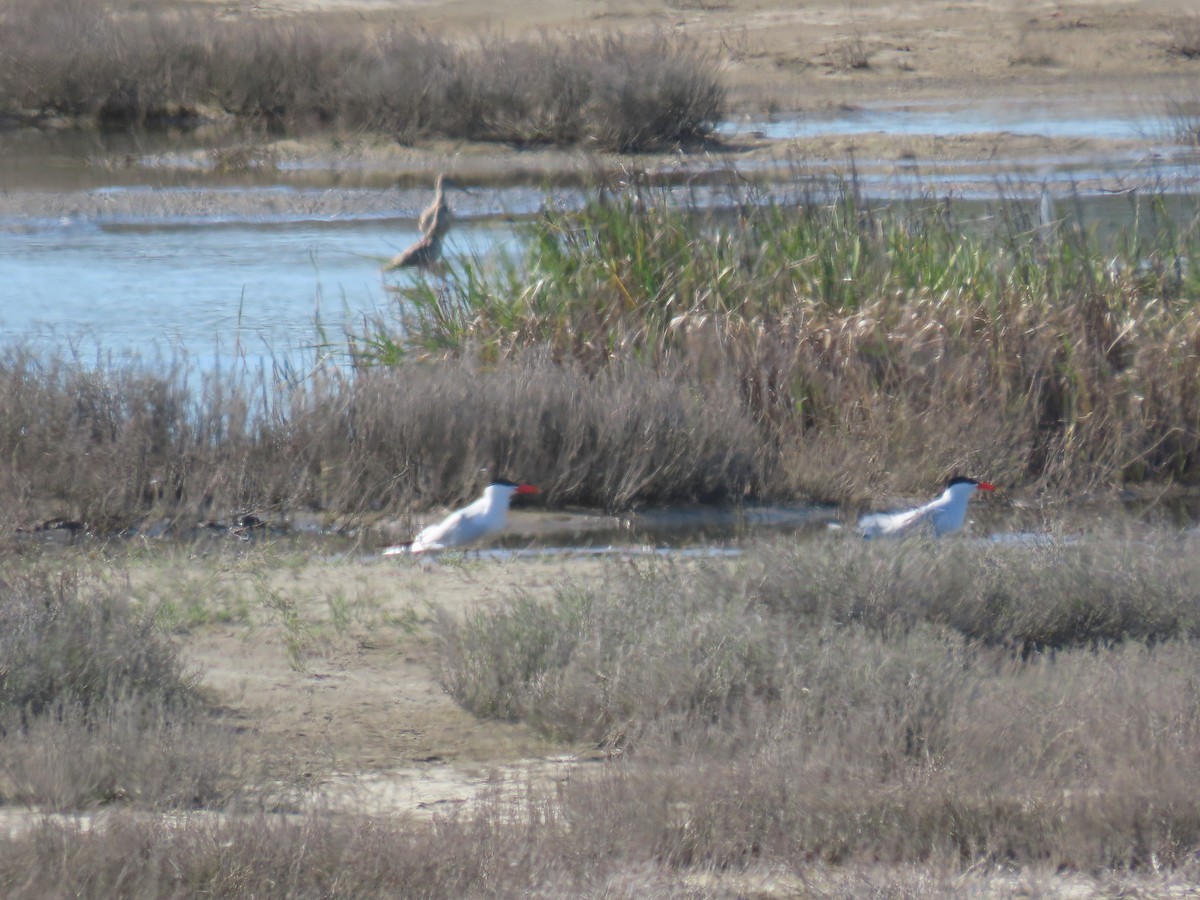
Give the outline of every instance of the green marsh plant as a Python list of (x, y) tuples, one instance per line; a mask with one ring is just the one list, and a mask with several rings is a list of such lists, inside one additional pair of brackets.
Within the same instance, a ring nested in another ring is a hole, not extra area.
[[(478, 260), (451, 269), (445, 282), (421, 282), (402, 292), (401, 329), (412, 353), (514, 357), (537, 348), (595, 371), (629, 357), (697, 379), (732, 379), (768, 446), (776, 447), (792, 489), (805, 494), (838, 479), (803, 460), (829, 456), (832, 447), (855, 456), (862, 474), (856, 491), (908, 466), (904, 482), (927, 484), (958, 468), (991, 472), (996, 479), (1054, 488), (1157, 479), (1191, 481), (1197, 472), (1197, 432), (1189, 409), (1195, 380), (1189, 347), (1199, 331), (1196, 227), (1167, 209), (1163, 198), (1132, 199), (1133, 225), (1113, 238), (1073, 219), (1051, 229), (1030, 224), (1015, 201), (1002, 201), (987, 217), (967, 219), (940, 201), (871, 204), (849, 183), (838, 189), (802, 188), (798, 196), (710, 205), (679, 200), (666, 189), (643, 188), (614, 198), (606, 194), (580, 211), (547, 211), (527, 228), (525, 257), (488, 267)], [(925, 472), (910, 467), (919, 457), (930, 462)], [(381, 322), (379, 334), (396, 334)]]

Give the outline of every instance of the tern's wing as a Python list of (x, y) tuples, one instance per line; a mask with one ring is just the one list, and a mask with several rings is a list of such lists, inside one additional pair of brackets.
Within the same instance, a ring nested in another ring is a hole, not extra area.
[(441, 521), (422, 529), (413, 540), (412, 547), (412, 552), (422, 552), (426, 550), (441, 550), (456, 544), (455, 537), (461, 529), (461, 525), (465, 511), (460, 510), (448, 516)]
[(422, 552), (426, 550), (442, 550), (470, 543), (487, 533), (487, 523), (485, 517), (471, 506), (452, 514), (439, 523), (429, 526), (421, 531), (414, 540), (412, 546), (412, 552)]
[(927, 520), (931, 513), (930, 505), (927, 504), (907, 511), (891, 513), (879, 513), (862, 517), (858, 523), (857, 530), (865, 538), (896, 536), (910, 532), (918, 528)]

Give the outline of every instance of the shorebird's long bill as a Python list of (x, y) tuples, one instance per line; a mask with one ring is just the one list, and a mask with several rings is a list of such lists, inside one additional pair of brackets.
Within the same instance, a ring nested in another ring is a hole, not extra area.
[(995, 491), (996, 489), (994, 485), (990, 483), (985, 482), (981, 482), (977, 484), (977, 490), (990, 491)]
[(529, 494), (536, 494), (540, 493), (539, 489), (533, 485), (523, 483), (518, 485), (516, 492), (518, 495)]

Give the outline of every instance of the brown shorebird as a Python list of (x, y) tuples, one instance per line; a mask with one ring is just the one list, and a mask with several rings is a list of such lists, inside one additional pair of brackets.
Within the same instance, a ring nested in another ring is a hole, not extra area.
[(437, 177), (435, 189), (435, 197), (433, 201), (420, 215), (418, 221), (418, 227), (423, 234), (428, 234), (436, 219), (450, 214), (444, 193), (447, 181), (447, 176), (443, 173)]
[(384, 267), (385, 272), (407, 267), (431, 267), (440, 260), (442, 235), (436, 232), (426, 235), (397, 255)]
[(408, 267), (429, 267), (440, 261), (442, 239), (451, 226), (452, 214), (446, 202), (444, 193), (448, 180), (442, 173), (437, 179), (435, 197), (432, 203), (421, 214), (418, 220), (418, 225), (423, 234), (422, 238), (396, 256), (384, 267), (385, 271)]

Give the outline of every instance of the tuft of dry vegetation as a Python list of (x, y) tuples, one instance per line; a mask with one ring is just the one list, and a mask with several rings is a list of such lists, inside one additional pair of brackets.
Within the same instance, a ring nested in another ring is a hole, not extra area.
[(721, 564), (684, 572), (648, 566), (631, 575), (616, 571), (610, 584), (562, 589), (551, 605), (516, 596), (502, 609), (479, 609), (462, 621), (445, 616), (439, 621), (446, 688), (477, 715), (530, 721), (559, 738), (610, 743), (627, 741), (664, 720), (715, 724), (764, 702), (772, 708), (784, 696), (798, 660), (834, 639), (896, 644), (932, 639), (965, 648), (986, 668), (1004, 657), (1027, 661), (1066, 651), (1117, 647), (1129, 643), (1150, 647), (1200, 639), (1200, 610), (1193, 584), (1199, 572), (1184, 543), (1164, 538), (1134, 543), (1114, 536), (1030, 546), (919, 541), (874, 545), (844, 539), (808, 540), (799, 548), (764, 550), (730, 573)]
[(396, 26), (381, 31), (325, 23), (308, 18), (266, 17), (232, 21), (188, 11), (133, 3), (104, 4), (95, 0), (5, 0), (0, 10), (0, 110), (36, 123), (48, 117), (63, 117), (112, 129), (198, 124), (217, 117), (258, 125), (272, 131), (321, 129), (366, 130), (392, 134), (405, 143), (426, 137), (528, 143), (578, 144), (622, 152), (658, 149), (703, 139), (720, 118), (725, 97), (714, 61), (685, 40), (663, 34), (637, 38), (614, 35), (599, 37), (484, 38), (467, 47), (429, 32)]
[(137, 610), (111, 586), (99, 583), (73, 569), (55, 572), (48, 566), (21, 567), (8, 562), (0, 576), (0, 774), (0, 804), (19, 803), (44, 809), (78, 810), (116, 801), (154, 808), (189, 808), (224, 801), (236, 763), (228, 738), (209, 718), (193, 676), (185, 672), (176, 651), (154, 625), (152, 611)]
[(1132, 550), (1121, 539), (1099, 538), (1094, 543), (1033, 547), (910, 542), (872, 548), (849, 541), (821, 541), (752, 558), (731, 574), (714, 566), (623, 570), (604, 585), (566, 588), (549, 604), (515, 596), (506, 606), (440, 624), (446, 686), (479, 714), (524, 720), (560, 737), (598, 742), (626, 761), (560, 791), (561, 814), (576, 840), (620, 856), (644, 855), (682, 869), (819, 861), (853, 867), (868, 862), (978, 868), (1189, 869), (1200, 846), (1200, 808), (1185, 787), (1196, 773), (1198, 691), (1196, 566), (1188, 548), (1168, 542)]
[[(102, 816), (34, 818), (0, 844), (0, 889), (6, 897), (192, 896), (325, 897), (639, 896), (704, 897), (895, 894), (934, 896), (1169, 891), (1196, 878), (1200, 836), (1195, 745), (1200, 738), (1196, 548), (1186, 538), (1143, 531), (1024, 546), (954, 540), (866, 544), (832, 537), (756, 548), (738, 560), (625, 563), (608, 569), (603, 582), (565, 582), (540, 601), (519, 593), (435, 625), (446, 686), (480, 715), (527, 722), (573, 746), (592, 741), (607, 750), (604, 762), (581, 765), (552, 787), (495, 785), (475, 802), (429, 819), (306, 812), (188, 811), (177, 793), (142, 805), (113, 793)], [(56, 625), (3, 631), (6, 655), (44, 633), (39, 647), (61, 648), (60, 630), (87, 636), (111, 684), (123, 683), (109, 639), (155, 646), (128, 681), (164, 698), (180, 684), (176, 666), (151, 631), (128, 635), (123, 607), (113, 605), (110, 626), (84, 609), (55, 607), (46, 591), (56, 586), (45, 574), (19, 580), (11, 557), (4, 560), (6, 587), (56, 614), (16, 614)], [(42, 747), (8, 741), (0, 742), (6, 782), (35, 764)], [(154, 732), (136, 766), (160, 773), (177, 749)], [(22, 660), (55, 674), (54, 654), (18, 651)], [(93, 604), (92, 585), (69, 580), (67, 595)], [(96, 800), (64, 800), (62, 809), (89, 808)], [(185, 708), (170, 702), (174, 727)]]
[(853, 34), (837, 42), (828, 52), (835, 68), (842, 71), (857, 70), (867, 70), (871, 68), (870, 53), (866, 40), (862, 33), (856, 30)]
[[(12, 899), (114, 896), (164, 897), (204, 895), (242, 897), (466, 898), (528, 895), (587, 898), (650, 896), (667, 900), (734, 900), (741, 897), (816, 896), (852, 900), (866, 896), (924, 897), (1121, 895), (1170, 896), (1188, 893), (1197, 874), (1194, 864), (1171, 871), (1127, 871), (1019, 870), (999, 864), (966, 871), (962, 865), (937, 859), (911, 865), (872, 862), (857, 866), (830, 864), (807, 856), (804, 845), (794, 846), (791, 864), (772, 864), (773, 854), (757, 853), (762, 862), (737, 865), (680, 864), (682, 855), (661, 856), (662, 844), (639, 848), (634, 843), (655, 828), (674, 822), (680, 850), (703, 824), (694, 819), (709, 808), (689, 805), (694, 792), (673, 800), (657, 790), (632, 807), (641, 813), (652, 807), (657, 818), (598, 834), (612, 819), (605, 815), (593, 826), (584, 818), (577, 823), (594, 845), (571, 839), (572, 824), (537, 802), (514, 809), (495, 804), (478, 816), (450, 816), (433, 827), (379, 819), (342, 820), (329, 818), (169, 821), (124, 817), (91, 834), (71, 824), (51, 823), (0, 845), (0, 884)], [(617, 780), (595, 788), (572, 812), (602, 811), (631, 799), (644, 784)], [(715, 772), (695, 772), (697, 784), (713, 786)], [(741, 776), (726, 785), (733, 790), (748, 787), (747, 779)], [(602, 794), (607, 787), (614, 791), (610, 803)]]
[(1200, 58), (1200, 16), (1193, 14), (1191, 15), (1181, 15), (1172, 20), (1168, 29), (1168, 53), (1187, 59), (1195, 59)]
[(507, 472), (536, 478), (550, 503), (575, 502), (616, 509), (638, 502), (729, 500), (762, 492), (769, 478), (769, 457), (733, 386), (690, 379), (684, 372), (657, 372), (633, 361), (594, 375), (573, 364), (555, 364), (536, 355), (488, 366), (470, 360), (350, 370), (329, 367), (300, 385), (268, 381), (266, 374), (209, 375), (193, 390), (184, 374), (154, 375), (133, 367), (90, 368), (11, 349), (0, 357), (0, 447), (9, 463), (0, 472), (10, 526), (64, 521), (101, 535), (146, 528), (161, 519), (184, 535), (200, 520), (240, 521), (249, 514), (280, 520), (297, 508), (360, 518), (464, 499), (478, 492), (479, 481)]
[(1055, 54), (1055, 35), (1039, 28), (1036, 22), (1025, 22), (1019, 28), (1014, 43), (1014, 48), (1009, 59), (1011, 65), (1018, 66), (1047, 67), (1057, 65), (1059, 61)]

